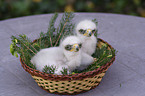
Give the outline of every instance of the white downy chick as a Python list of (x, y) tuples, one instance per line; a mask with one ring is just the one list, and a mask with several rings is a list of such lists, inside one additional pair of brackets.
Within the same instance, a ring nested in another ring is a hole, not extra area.
[(76, 32), (77, 36), (81, 39), (82, 43), (82, 51), (86, 52), (87, 54), (91, 55), (95, 52), (97, 40), (95, 36), (94, 35), (94, 34), (97, 30), (96, 24), (90, 20), (82, 20), (84, 21), (79, 22), (76, 27)]
[(81, 46), (82, 44), (80, 39), (76, 36), (69, 36), (65, 38), (60, 44), (61, 49), (62, 49), (65, 56), (67, 63), (66, 61), (66, 65), (68, 65), (70, 71), (74, 71), (73, 70), (77, 68), (75, 67), (79, 67), (81, 63)]
[(61, 75), (61, 71), (63, 70), (62, 68), (64, 67), (68, 69), (68, 73), (73, 70), (78, 66), (80, 66), (81, 62), (81, 51), (80, 49), (81, 43), (80, 39), (76, 36), (69, 36), (67, 37), (61, 42), (59, 47), (52, 47), (44, 49), (41, 49), (35, 56), (31, 58), (31, 63), (36, 65), (36, 68), (41, 71), (43, 70), (44, 66), (56, 66), (57, 69), (56, 70), (54, 74)]
[(63, 68), (68, 68), (68, 67), (66, 64), (65, 66), (64, 55), (61, 48), (59, 47), (51, 47), (49, 48), (41, 49), (35, 56), (31, 58), (31, 63), (36, 65), (37, 70), (42, 71), (44, 67), (44, 66), (48, 65), (46, 66), (51, 66), (56, 67), (56, 69), (54, 73), (54, 74), (61, 75), (61, 71), (63, 71), (62, 67)]
[[(53, 47), (42, 49), (33, 57), (31, 59), (31, 63), (36, 65), (37, 70), (38, 70), (42, 71), (44, 67), (44, 66), (48, 65), (46, 66), (56, 66), (57, 69), (56, 69), (54, 74), (61, 75), (62, 75), (61, 72), (62, 70), (63, 72), (63, 68), (67, 68), (68, 70), (68, 74), (71, 70), (72, 71), (77, 68), (81, 70), (85, 68), (90, 64), (91, 64), (93, 60), (92, 61), (92, 57), (85, 53), (83, 52), (82, 54), (81, 48), (82, 44), (80, 39), (76, 36), (70, 36), (68, 37), (67, 37), (61, 42), (59, 47)], [(83, 68), (80, 68), (81, 67)]]
[(91, 62), (92, 64), (94, 60), (92, 56), (89, 55), (84, 52), (82, 52), (81, 47), (82, 47), (82, 43), (80, 39), (76, 36), (68, 36), (70, 37), (66, 37), (60, 45), (62, 48), (60, 49), (63, 49), (63, 52), (66, 58), (66, 62), (67, 60), (66, 64), (68, 65), (69, 71), (72, 71), (76, 69), (82, 70), (86, 68), (87, 68), (87, 66), (91, 64)]

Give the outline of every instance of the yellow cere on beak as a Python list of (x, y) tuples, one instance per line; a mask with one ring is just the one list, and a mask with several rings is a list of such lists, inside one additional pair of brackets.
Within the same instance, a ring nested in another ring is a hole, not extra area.
[(86, 33), (83, 35), (89, 37), (92, 35), (92, 30), (91, 29), (87, 29)]
[(76, 52), (79, 51), (79, 45), (78, 44), (74, 44), (71, 50), (69, 51), (73, 52), (72, 51)]

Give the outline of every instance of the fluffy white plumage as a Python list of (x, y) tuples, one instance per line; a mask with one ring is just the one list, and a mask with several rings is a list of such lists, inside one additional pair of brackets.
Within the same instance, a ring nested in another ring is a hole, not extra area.
[[(84, 20), (80, 22), (79, 22), (76, 27), (76, 32), (77, 36), (81, 39), (82, 43), (82, 50), (88, 54), (91, 55), (95, 52), (97, 40), (96, 37), (95, 37), (93, 32), (92, 31), (97, 29), (96, 24), (90, 20)], [(85, 30), (87, 31), (84, 31), (80, 32), (80, 29)]]
[[(93, 57), (83, 52), (82, 51), (82, 47), (81, 49), (82, 45), (82, 42), (81, 41), (78, 37), (74, 36), (69, 36), (71, 37), (68, 37), (60, 44), (62, 48), (60, 48), (64, 50), (63, 51), (65, 55), (67, 61), (66, 64), (67, 64), (70, 71), (73, 71), (75, 69), (83, 70), (83, 69), (87, 68), (87, 66), (91, 64), (91, 62), (92, 64), (94, 60)], [(81, 46), (79, 48), (79, 50), (77, 52), (73, 51), (67, 51), (62, 47), (65, 47), (67, 45), (74, 45), (75, 44), (81, 44)]]
[[(64, 67), (68, 69), (68, 73), (72, 71), (77, 68), (77, 69), (82, 70), (86, 68), (87, 66), (93, 62), (93, 58), (87, 54), (81, 51), (81, 43), (82, 43), (80, 39), (76, 36), (69, 36), (67, 37), (61, 42), (59, 47), (53, 47), (42, 49), (33, 57), (31, 59), (32, 64), (35, 64), (37, 69), (41, 71), (42, 71), (45, 65), (50, 66), (56, 66), (57, 69), (56, 70), (54, 74), (61, 75), (61, 71), (63, 70), (62, 68)], [(70, 48), (67, 46), (71, 46)]]
[(46, 66), (56, 66), (57, 70), (55, 71), (55, 75), (56, 74), (60, 75), (62, 70), (62, 67), (68, 68), (67, 64), (66, 66), (65, 63), (65, 58), (62, 51), (60, 47), (51, 47), (49, 48), (41, 49), (35, 56), (31, 58), (31, 63), (36, 65), (37, 70), (38, 70), (42, 71), (44, 67), (44, 66), (48, 65)]
[(68, 45), (81, 44), (81, 41), (78, 37), (74, 36), (68, 36), (70, 37), (66, 37), (60, 45), (61, 48), (63, 52), (67, 62), (66, 61), (66, 65), (68, 65), (69, 70), (72, 71), (75, 69), (77, 68), (75, 67), (79, 67), (81, 63), (81, 51), (79, 47), (79, 51), (78, 49), (77, 51), (75, 47), (73, 51), (66, 50), (65, 47)]

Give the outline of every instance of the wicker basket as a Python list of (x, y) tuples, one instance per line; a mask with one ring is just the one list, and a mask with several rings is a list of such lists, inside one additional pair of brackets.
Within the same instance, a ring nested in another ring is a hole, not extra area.
[[(98, 86), (106, 72), (115, 59), (115, 55), (108, 63), (95, 70), (87, 72), (79, 73), (77, 73), (73, 75), (61, 75), (47, 74), (31, 68), (26, 65), (20, 57), (20, 61), (22, 65), (22, 66), (27, 72), (31, 74), (34, 79), (41, 88), (51, 93), (62, 94), (76, 94), (90, 90)], [(111, 49), (112, 49), (111, 45), (101, 39), (98, 39), (98, 45), (99, 47), (103, 44), (105, 43), (108, 44), (110, 50)]]

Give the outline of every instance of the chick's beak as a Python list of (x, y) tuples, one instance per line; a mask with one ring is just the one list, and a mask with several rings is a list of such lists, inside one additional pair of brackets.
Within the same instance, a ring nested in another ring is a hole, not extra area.
[(92, 31), (93, 30), (89, 29), (87, 31), (87, 36), (90, 37), (92, 36)]
[(79, 45), (78, 44), (74, 44), (74, 48), (75, 50), (73, 51), (78, 52), (79, 50)]
[(92, 34), (91, 30), (88, 34), (89, 38)]

